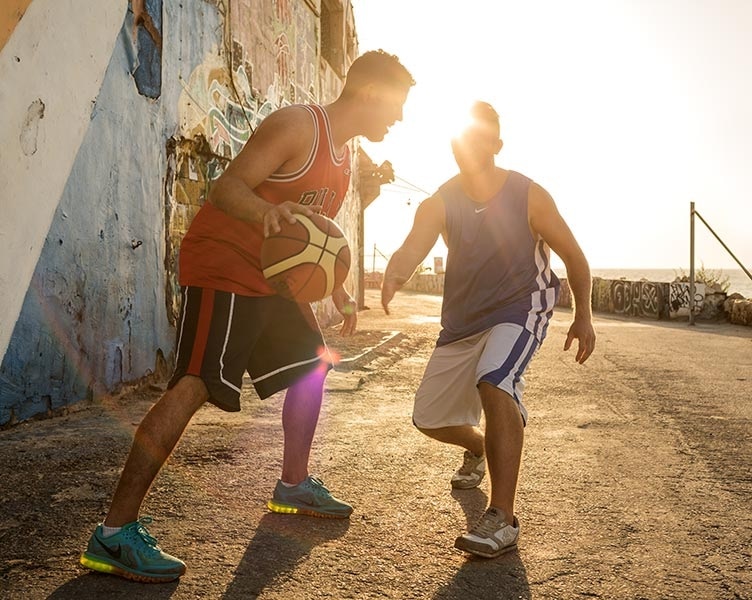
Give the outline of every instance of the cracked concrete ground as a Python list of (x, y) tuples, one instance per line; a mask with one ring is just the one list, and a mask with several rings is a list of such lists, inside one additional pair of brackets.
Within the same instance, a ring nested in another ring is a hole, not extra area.
[(326, 333), (343, 362), (330, 376), (310, 466), (338, 496), (350, 501), (356, 510), (349, 521), (270, 514), (265, 507), (281, 467), (281, 394), (262, 402), (247, 387), (240, 413), (224, 413), (210, 406), (201, 409), (155, 483), (143, 509), (156, 520), (150, 529), (165, 550), (186, 560), (189, 569), (179, 582), (154, 586), (85, 571), (76, 561), (97, 521), (102, 520), (136, 425), (160, 391), (148, 387), (98, 402), (63, 417), (22, 424), (0, 434), (0, 598), (89, 598), (432, 599), (508, 598), (701, 599), (752, 599), (752, 440), (752, 329), (727, 325), (633, 321), (597, 315), (598, 348), (586, 365), (580, 367), (562, 347), (571, 313), (558, 310), (546, 341), (527, 373), (526, 403), (530, 414), (516, 509), (522, 526), (518, 551), (494, 560), (471, 559), (452, 548), (454, 538), (481, 515), (489, 494), (488, 480), (474, 491), (452, 491), (448, 479), (461, 460), (461, 451), (427, 439), (411, 426), (412, 396), (437, 335), (440, 298), (412, 293), (398, 294), (388, 318), (379, 307), (377, 292), (369, 290), (357, 338), (339, 341), (334, 330)]

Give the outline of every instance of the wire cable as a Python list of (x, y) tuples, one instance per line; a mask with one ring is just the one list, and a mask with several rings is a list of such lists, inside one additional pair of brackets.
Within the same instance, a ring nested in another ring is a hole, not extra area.
[(433, 194), (432, 193), (416, 185), (397, 175), (395, 175), (395, 179), (399, 180), (402, 182), (406, 184), (411, 188), (415, 190), (423, 193), (429, 196)]

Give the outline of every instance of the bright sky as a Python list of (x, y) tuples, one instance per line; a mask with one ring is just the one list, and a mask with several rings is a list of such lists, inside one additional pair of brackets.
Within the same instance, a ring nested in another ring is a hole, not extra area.
[[(496, 164), (527, 174), (550, 192), (594, 268), (665, 268), (689, 270), (689, 201), (749, 270), (752, 266), (752, 6), (751, 0), (477, 0), (462, 3), (448, 0), (352, 0), (361, 53), (378, 47), (398, 55), (417, 81), (405, 106), (404, 117), (381, 144), (362, 143), (376, 164), (389, 159), (401, 180), (382, 188), (382, 194), (366, 211), (366, 267), (374, 246), (387, 256), (397, 249), (411, 227), (415, 206), (428, 195), (408, 188), (406, 181), (431, 193), (457, 170), (448, 144), (454, 115), (476, 98), (492, 103), (501, 115), (503, 147)], [(696, 262), (710, 268), (736, 268), (736, 264), (700, 221), (696, 221)]]

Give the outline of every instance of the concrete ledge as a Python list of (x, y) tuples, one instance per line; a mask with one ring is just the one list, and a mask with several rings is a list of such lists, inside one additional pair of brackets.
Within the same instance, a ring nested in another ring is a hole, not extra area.
[(348, 357), (344, 357), (333, 366), (333, 370), (339, 372), (347, 372), (361, 367), (366, 364), (381, 351), (383, 351), (397, 344), (404, 338), (404, 334), (399, 331), (385, 331), (383, 336), (375, 345), (359, 349), (355, 355)]

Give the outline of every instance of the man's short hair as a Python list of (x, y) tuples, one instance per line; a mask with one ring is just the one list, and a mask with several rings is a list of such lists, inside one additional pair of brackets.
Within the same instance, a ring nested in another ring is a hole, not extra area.
[(497, 132), (500, 131), (500, 120), (498, 114), (491, 104), (481, 101), (475, 101), (470, 108), (470, 114), (473, 120), (491, 125)]
[(369, 51), (356, 58), (349, 69), (346, 77), (345, 90), (354, 91), (372, 83), (403, 90), (408, 89), (416, 83), (411, 74), (400, 62), (397, 56), (388, 53), (380, 49), (373, 51)]

